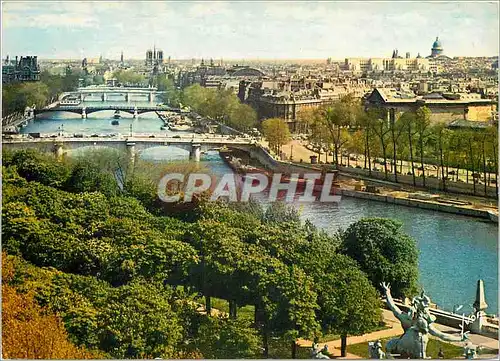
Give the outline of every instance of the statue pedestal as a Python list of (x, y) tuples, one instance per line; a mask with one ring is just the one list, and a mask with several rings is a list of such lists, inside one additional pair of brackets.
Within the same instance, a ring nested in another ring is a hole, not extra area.
[(476, 318), (475, 318), (474, 322), (470, 324), (470, 329), (472, 333), (480, 334), (482, 330), (482, 328), (486, 320), (486, 315), (484, 311), (478, 311), (475, 315)]

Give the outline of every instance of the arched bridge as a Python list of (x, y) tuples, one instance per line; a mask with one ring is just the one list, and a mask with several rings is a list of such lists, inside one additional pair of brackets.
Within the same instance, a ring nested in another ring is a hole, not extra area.
[(157, 95), (165, 93), (162, 91), (158, 91), (158, 89), (153, 87), (148, 88), (130, 87), (113, 87), (93, 86), (80, 88), (75, 91), (62, 93), (59, 98), (59, 102), (64, 102), (66, 98), (70, 97), (79, 99), (79, 101), (84, 101), (87, 96), (99, 96), (103, 102), (107, 100), (109, 95), (118, 95), (123, 96), (125, 101), (130, 101), (132, 96), (138, 97), (139, 96), (147, 96), (149, 101), (153, 101)]
[(125, 112), (132, 114), (136, 116), (143, 113), (155, 111), (167, 111), (172, 112), (181, 113), (181, 108), (174, 108), (163, 106), (158, 106), (154, 105), (148, 106), (119, 105), (114, 105), (105, 104), (101, 105), (95, 105), (89, 106), (75, 105), (77, 106), (69, 105), (60, 105), (38, 109), (34, 111), (35, 116), (42, 113), (59, 111), (58, 112), (64, 111), (79, 114), (84, 118), (89, 114), (92, 113), (105, 110), (117, 110)]
[(251, 152), (256, 146), (254, 142), (248, 139), (229, 139), (224, 137), (218, 138), (207, 138), (199, 136), (195, 136), (188, 138), (161, 137), (149, 138), (136, 137), (118, 138), (48, 138), (4, 140), (2, 143), (3, 149), (18, 150), (29, 148), (39, 150), (43, 152), (53, 152), (56, 156), (61, 157), (71, 151), (83, 148), (98, 149), (105, 147), (121, 151), (127, 151), (132, 160), (143, 151), (151, 148), (169, 146), (177, 147), (188, 151), (192, 160), (199, 161), (201, 152), (219, 148), (226, 146)]

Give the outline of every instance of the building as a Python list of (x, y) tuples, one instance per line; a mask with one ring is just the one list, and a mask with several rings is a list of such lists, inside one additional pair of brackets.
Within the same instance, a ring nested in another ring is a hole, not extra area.
[(312, 89), (305, 88), (295, 91), (291, 91), (291, 81), (282, 82), (267, 80), (253, 81), (241, 80), (238, 95), (241, 101), (247, 103), (255, 109), (260, 120), (276, 117), (284, 119), (288, 124), (291, 131), (294, 132), (298, 131), (302, 113), (310, 109), (314, 109), (324, 105), (331, 104), (347, 94), (351, 94), (355, 97), (360, 99), (371, 89), (362, 83), (349, 85), (337, 84), (326, 82), (317, 82)]
[(394, 71), (428, 72), (429, 68), (429, 60), (420, 57), (412, 58), (408, 57), (404, 58), (397, 56), (397, 51), (394, 50), (393, 57), (389, 58), (346, 58), (341, 70), (356, 72), (360, 73), (371, 72)]
[(434, 123), (441, 122), (448, 124), (458, 120), (477, 122), (486, 122), (493, 121), (496, 110), (496, 102), (491, 99), (483, 99), (480, 94), (454, 93), (431, 93), (421, 96), (417, 96), (412, 92), (397, 91), (396, 89), (388, 88), (375, 88), (372, 92), (366, 99), (366, 106), (370, 107), (386, 109), (392, 111), (397, 116), (408, 111), (415, 111), (420, 107), (425, 106), (429, 108), (431, 112), (430, 120)]
[(157, 50), (154, 46), (153, 50), (149, 49), (146, 52), (146, 60), (145, 62), (146, 66), (162, 66), (164, 57), (163, 56), (163, 51), (158, 49)]
[(437, 36), (435, 40), (431, 49), (431, 53), (430, 57), (434, 58), (439, 56), (443, 54), (443, 48), (440, 41), (439, 40)]
[(15, 61), (9, 60), (9, 57), (7, 56), (2, 67), (2, 83), (7, 84), (17, 82), (40, 81), (40, 70), (37, 59), (37, 56), (27, 56), (25, 57), (21, 56), (18, 60), (18, 56), (15, 57)]

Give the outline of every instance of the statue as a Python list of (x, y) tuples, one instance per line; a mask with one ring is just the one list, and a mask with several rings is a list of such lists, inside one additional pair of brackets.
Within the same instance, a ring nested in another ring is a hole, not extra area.
[(320, 350), (318, 344), (314, 342), (312, 345), (311, 354), (312, 358), (315, 359), (330, 359), (327, 355), (323, 354), (323, 352), (327, 353), (328, 351), (328, 346), (326, 345)]
[(388, 342), (386, 346), (386, 352), (390, 354), (399, 354), (402, 358), (421, 359), (427, 358), (426, 354), (426, 350), (429, 334), (446, 341), (457, 342), (466, 341), (468, 332), (462, 333), (462, 337), (458, 337), (446, 334), (436, 329), (432, 324), (436, 318), (430, 314), (429, 308), (430, 304), (430, 299), (423, 290), (419, 296), (413, 298), (410, 309), (407, 314), (401, 311), (392, 298), (388, 284), (382, 283), (385, 293), (387, 305), (400, 322), (405, 332), (400, 338), (393, 339)]
[(386, 358), (386, 354), (382, 350), (382, 345), (380, 340), (375, 341), (377, 342), (369, 342), (369, 351), (370, 359), (384, 359)]
[(464, 348), (464, 354), (463, 354), (466, 359), (476, 359), (477, 357), (478, 349), (470, 344), (468, 343)]

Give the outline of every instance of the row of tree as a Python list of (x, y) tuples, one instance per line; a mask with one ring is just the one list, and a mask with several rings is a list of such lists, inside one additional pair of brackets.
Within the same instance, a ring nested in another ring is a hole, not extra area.
[(199, 114), (203, 116), (209, 117), (219, 122), (241, 131), (247, 131), (256, 126), (257, 120), (256, 112), (248, 105), (242, 104), (237, 96), (230, 89), (216, 89), (206, 88), (196, 84), (183, 90), (180, 98), (182, 103), (190, 107)]
[[(20, 291), (32, 289), (39, 304), (60, 316), (71, 340), (80, 347), (101, 352), (113, 358), (161, 357), (170, 358), (203, 356), (207, 358), (233, 358), (261, 356), (261, 344), (268, 357), (270, 339), (280, 337), (291, 345), (292, 356), (296, 355), (296, 339), (300, 337), (312, 339), (324, 333), (341, 334), (344, 355), (347, 335), (362, 334), (378, 326), (381, 320), (379, 285), (381, 281), (391, 282), (395, 296), (411, 296), (416, 292), (418, 276), (418, 254), (415, 241), (405, 234), (397, 222), (383, 219), (365, 219), (334, 235), (327, 235), (308, 222), (302, 223), (297, 212), (278, 203), (265, 208), (255, 203), (233, 205), (201, 201), (187, 212), (168, 214), (153, 201), (156, 196), (155, 182), (140, 184), (142, 179), (136, 168), (127, 172), (124, 182), (116, 182), (119, 159), (106, 156), (105, 167), (94, 153), (92, 163), (79, 159), (61, 163), (31, 150), (3, 154), (2, 238), (4, 250), (18, 261), (18, 271), (10, 285)], [(206, 309), (210, 311), (212, 297), (229, 301), (229, 318), (215, 319), (196, 311), (197, 294), (204, 296)], [(246, 304), (254, 307), (254, 318), (251, 322), (238, 317), (238, 310)]]
[(26, 107), (35, 105), (38, 108), (43, 107), (56, 98), (60, 93), (75, 90), (78, 86), (82, 73), (68, 69), (64, 75), (54, 75), (47, 71), (40, 72), (40, 82), (26, 82), (4, 85), (2, 91), (2, 117), (17, 112), (24, 112)]

